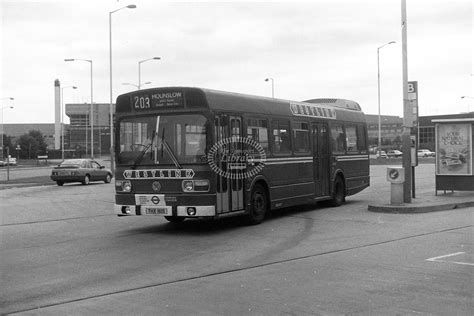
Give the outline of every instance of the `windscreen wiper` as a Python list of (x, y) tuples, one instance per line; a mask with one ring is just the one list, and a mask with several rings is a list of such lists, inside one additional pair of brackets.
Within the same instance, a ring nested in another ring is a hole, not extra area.
[(161, 137), (162, 148), (164, 148), (177, 168), (182, 169), (182, 167), (179, 162), (172, 149), (169, 145), (165, 138), (165, 130), (163, 127), (162, 139)]
[(135, 160), (132, 167), (134, 170), (138, 164), (142, 161), (147, 151), (149, 150), (153, 143), (156, 135), (155, 131), (152, 136), (151, 142), (145, 146), (145, 147), (139, 155)]

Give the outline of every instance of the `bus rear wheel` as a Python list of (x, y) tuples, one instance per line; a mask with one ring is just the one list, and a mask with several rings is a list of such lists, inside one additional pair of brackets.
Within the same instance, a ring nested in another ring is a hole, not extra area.
[(344, 182), (340, 176), (338, 176), (335, 181), (334, 184), (333, 194), (331, 202), (332, 207), (337, 207), (342, 205), (345, 201), (345, 187)]
[(246, 219), (248, 224), (253, 225), (260, 224), (264, 220), (266, 213), (268, 209), (268, 201), (266, 191), (264, 187), (260, 184), (256, 184), (253, 189), (251, 195), (251, 207), (248, 214)]

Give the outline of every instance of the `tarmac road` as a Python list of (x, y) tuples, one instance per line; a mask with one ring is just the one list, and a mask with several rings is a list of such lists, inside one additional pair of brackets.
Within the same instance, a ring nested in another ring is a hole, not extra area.
[[(372, 166), (372, 187), (348, 199), (347, 205), (337, 208), (329, 208), (318, 205), (299, 207), (276, 212), (261, 225), (245, 226), (236, 218), (219, 221), (186, 221), (181, 225), (173, 225), (158, 217), (119, 218), (112, 214), (113, 200), (113, 185), (105, 184), (26, 187), (1, 190), (1, 238), (0, 259), (2, 275), (0, 294), (0, 312), (31, 315), (98, 314), (128, 315), (134, 314), (185, 315), (227, 315), (408, 314), (470, 315), (474, 307), (472, 302), (474, 262), (472, 245), (473, 207), (432, 213), (414, 214), (389, 214), (367, 212), (367, 205), (375, 199), (388, 200), (389, 186), (385, 179), (385, 166)], [(420, 192), (432, 190), (433, 168), (429, 166), (417, 169)]]

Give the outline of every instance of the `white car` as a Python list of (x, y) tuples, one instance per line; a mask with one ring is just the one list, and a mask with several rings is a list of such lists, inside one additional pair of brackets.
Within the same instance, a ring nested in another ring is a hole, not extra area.
[(417, 156), (420, 157), (435, 157), (435, 153), (430, 151), (431, 150), (423, 149), (419, 149), (417, 152)]
[(9, 157), (11, 158), (6, 158), (4, 159), (6, 160), (0, 161), (0, 166), (4, 166), (9, 165), (15, 166), (17, 165), (17, 161), (16, 158)]
[(377, 151), (376, 156), (378, 158), (388, 158), (388, 157), (385, 151)]

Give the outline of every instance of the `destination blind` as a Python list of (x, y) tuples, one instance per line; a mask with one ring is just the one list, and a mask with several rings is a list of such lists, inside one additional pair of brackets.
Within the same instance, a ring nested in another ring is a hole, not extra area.
[(159, 91), (161, 92), (149, 93), (141, 93), (131, 96), (131, 106), (134, 111), (144, 111), (164, 108), (177, 107), (184, 107), (184, 96), (182, 91), (171, 91), (165, 92)]

